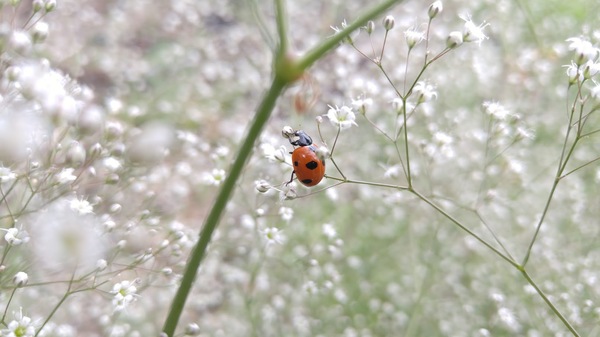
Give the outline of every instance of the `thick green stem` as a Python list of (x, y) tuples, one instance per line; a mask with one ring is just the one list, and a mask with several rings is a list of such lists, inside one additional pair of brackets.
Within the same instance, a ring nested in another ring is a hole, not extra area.
[(192, 252), (185, 271), (179, 288), (174, 298), (162, 331), (169, 336), (173, 336), (180, 316), (183, 310), (185, 303), (193, 284), (197, 272), (201, 262), (205, 255), (207, 247), (211, 240), (214, 231), (234, 190), (237, 180), (241, 174), (247, 160), (252, 152), (255, 143), (261, 133), (263, 128), (268, 120), (275, 105), (277, 99), (287, 84), (279, 78), (275, 77), (268, 92), (262, 101), (248, 131), (247, 135), (227, 176), (201, 231), (199, 240)]
[[(206, 254), (206, 250), (209, 243), (235, 187), (237, 181), (251, 153), (255, 143), (261, 133), (271, 114), (277, 99), (287, 85), (299, 78), (302, 73), (315, 62), (336, 46), (353, 31), (365, 24), (369, 20), (382, 13), (400, 0), (387, 0), (369, 10), (359, 19), (321, 44), (307, 52), (305, 56), (298, 60), (293, 59), (287, 55), (287, 36), (280, 36), (280, 45), (275, 56), (275, 75), (270, 88), (260, 105), (252, 122), (245, 139), (213, 205), (207, 217), (200, 233), (199, 241), (194, 248), (188, 261), (178, 290), (174, 298), (163, 327), (163, 334), (170, 337), (174, 336), (175, 330), (191, 289), (201, 262)], [(283, 0), (277, 0), (276, 4), (278, 12), (277, 25), (279, 34), (286, 35), (286, 26)]]

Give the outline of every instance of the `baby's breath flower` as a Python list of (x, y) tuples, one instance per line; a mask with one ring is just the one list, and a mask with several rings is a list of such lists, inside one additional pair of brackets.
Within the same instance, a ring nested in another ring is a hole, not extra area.
[(45, 8), (46, 12), (50, 12), (53, 11), (56, 7), (56, 0), (47, 0), (45, 6)]
[(574, 60), (577, 65), (581, 65), (589, 61), (593, 61), (597, 60), (600, 55), (600, 49), (595, 47), (588, 41), (578, 37), (575, 37), (565, 40), (570, 43), (568, 49), (575, 52), (575, 60)]
[(447, 38), (446, 43), (447, 48), (453, 49), (463, 44), (463, 33), (462, 33), (458, 31), (454, 31), (450, 32)]
[(188, 336), (196, 336), (200, 334), (201, 332), (201, 330), (198, 324), (194, 323), (189, 323), (185, 328), (184, 334)]
[(86, 159), (86, 151), (84, 147), (77, 141), (73, 141), (70, 145), (67, 151), (66, 156), (66, 162), (76, 167), (82, 166)]
[(108, 264), (107, 260), (103, 259), (99, 259), (96, 263), (96, 267), (98, 271), (102, 271), (106, 269), (108, 265)]
[(74, 198), (70, 201), (69, 205), (72, 210), (80, 214), (81, 215), (93, 213), (93, 206), (86, 200), (82, 198)]
[(56, 176), (56, 181), (60, 184), (66, 184), (74, 181), (78, 178), (72, 173), (74, 172), (74, 168), (63, 168)]
[(18, 287), (22, 287), (26, 285), (28, 282), (28, 274), (24, 272), (20, 271), (15, 274), (13, 278), (13, 284)]
[(371, 35), (375, 28), (375, 23), (371, 20), (369, 20), (365, 28), (366, 32), (370, 35)]
[(118, 283), (114, 285), (111, 292), (114, 296), (112, 301), (114, 308), (114, 312), (118, 312), (123, 310), (132, 302), (136, 301), (137, 297), (137, 288), (134, 284), (135, 282), (125, 280)]
[(600, 102), (600, 84), (594, 82), (594, 88), (593, 86), (590, 90), (590, 96), (597, 101)]
[(290, 126), (284, 126), (281, 132), (283, 137), (287, 139), (289, 139), (294, 136), (294, 129)]
[(11, 181), (16, 179), (17, 176), (13, 171), (6, 167), (0, 167), (0, 183), (3, 183)]
[[(343, 20), (341, 24), (341, 28), (339, 28), (336, 26), (330, 26), (335, 32), (336, 34), (341, 32), (341, 31), (347, 27), (347, 24), (346, 20)], [(352, 39), (349, 34), (346, 38), (344, 38), (343, 42), (347, 43), (352, 44)]]
[(257, 180), (256, 182), (255, 180), (255, 186), (256, 188), (260, 193), (264, 193), (270, 190), (271, 186), (270, 185), (267, 181), (263, 180)]
[(293, 217), (294, 213), (293, 209), (292, 209), (288, 207), (281, 207), (279, 210), (279, 214), (284, 221), (289, 222)]
[(333, 125), (338, 127), (343, 130), (349, 128), (353, 125), (357, 125), (355, 121), (355, 115), (351, 108), (347, 106), (343, 106), (340, 108), (336, 106), (334, 107), (330, 106), (327, 115), (326, 115), (330, 121)]
[(505, 120), (508, 118), (513, 116), (513, 113), (512, 113), (502, 105), (500, 103), (491, 101), (487, 101), (483, 103), (484, 110), (486, 113), (499, 120)]
[(8, 323), (7, 328), (0, 331), (0, 336), (17, 337), (34, 337), (36, 334), (34, 323), (31, 318), (23, 315), (20, 308), (19, 313), (15, 314), (15, 319)]
[(415, 85), (413, 89), (413, 93), (417, 95), (417, 101), (419, 104), (422, 103), (432, 100), (433, 98), (437, 98), (437, 93), (435, 92), (435, 88), (434, 86), (423, 81), (418, 81)]
[(274, 227), (265, 228), (262, 232), (267, 243), (267, 245), (276, 244), (283, 244), (285, 240), (285, 236), (283, 234), (278, 228)]
[(204, 175), (204, 179), (203, 179), (206, 184), (211, 185), (217, 186), (221, 184), (224, 181), (225, 177), (225, 171), (222, 169), (218, 169), (214, 168), (210, 173), (205, 171)]
[(423, 31), (418, 31), (415, 27), (407, 29), (404, 33), (405, 39), (409, 49), (411, 49), (416, 45), (421, 42), (425, 39), (425, 35)]
[(285, 155), (287, 151), (285, 147), (283, 145), (276, 149), (274, 146), (268, 143), (264, 143), (260, 146), (264, 156), (271, 161), (274, 161), (285, 162)]
[(295, 189), (293, 187), (289, 186), (281, 192), (283, 192), (283, 199), (286, 200), (293, 200), (297, 198), (297, 194)]
[(373, 100), (370, 98), (364, 98), (360, 99), (352, 100), (352, 103), (353, 107), (357, 109), (360, 113), (364, 115), (366, 113), (367, 107), (371, 106), (373, 104)]
[(428, 15), (430, 19), (432, 19), (436, 17), (443, 9), (443, 5), (441, 1), (438, 0), (431, 4), (428, 9)]
[(327, 224), (323, 224), (322, 229), (324, 235), (329, 239), (334, 239), (337, 237), (337, 233), (334, 226), (332, 224), (326, 223)]
[(389, 15), (384, 18), (383, 23), (384, 28), (388, 31), (394, 28), (395, 24), (395, 20), (393, 16)]
[(478, 26), (474, 23), (469, 15), (462, 17), (465, 22), (463, 30), (463, 42), (477, 42), (479, 45), (484, 40), (488, 38), (483, 31), (489, 24), (484, 21)]
[(596, 75), (600, 72), (600, 64), (599, 62), (587, 61), (583, 66), (583, 74), (584, 78), (589, 79), (595, 76)]
[(569, 83), (572, 84), (579, 82), (577, 81), (583, 82), (584, 78), (583, 73), (581, 73), (578, 65), (573, 61), (572, 60), (570, 65), (566, 65), (564, 66), (566, 69), (566, 73), (568, 77)]
[(31, 33), (32, 38), (33, 42), (38, 43), (45, 41), (49, 33), (49, 27), (47, 23), (43, 22), (37, 22), (33, 27)]
[(17, 227), (11, 227), (13, 228), (4, 229), (0, 229), (1, 230), (6, 231), (6, 233), (4, 237), (5, 240), (9, 245), (16, 246), (23, 244), (28, 242), (30, 238), (28, 233), (27, 232), (27, 231), (20, 229), (15, 228)]

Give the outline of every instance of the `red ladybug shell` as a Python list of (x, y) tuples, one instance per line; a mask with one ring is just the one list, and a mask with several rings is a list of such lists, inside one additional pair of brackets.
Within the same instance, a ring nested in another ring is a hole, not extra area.
[(302, 146), (295, 149), (292, 154), (292, 161), (295, 173), (301, 183), (307, 186), (315, 186), (321, 181), (325, 174), (325, 163), (319, 159), (316, 153), (317, 147), (313, 144), (308, 146)]

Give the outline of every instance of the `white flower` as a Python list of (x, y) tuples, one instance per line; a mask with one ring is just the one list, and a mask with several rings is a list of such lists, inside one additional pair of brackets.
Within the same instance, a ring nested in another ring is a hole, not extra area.
[(25, 286), (28, 282), (28, 274), (20, 271), (21, 272), (17, 272), (13, 278), (13, 284), (17, 286), (17, 287), (21, 287)]
[(114, 285), (111, 292), (114, 296), (112, 302), (114, 308), (114, 312), (119, 312), (126, 308), (128, 305), (136, 300), (138, 295), (136, 294), (137, 288), (134, 284), (135, 282), (125, 280), (118, 283)]
[(416, 45), (424, 40), (425, 40), (425, 34), (421, 31), (419, 31), (415, 28), (411, 28), (404, 31), (405, 40), (410, 50), (411, 49)]
[(338, 127), (343, 130), (349, 128), (353, 125), (357, 125), (355, 121), (355, 114), (349, 106), (343, 106), (340, 108), (336, 106), (335, 107), (329, 106), (330, 109), (328, 111), (327, 116), (330, 121), (333, 125)]
[(268, 160), (273, 161), (285, 162), (285, 154), (287, 150), (286, 150), (285, 146), (281, 146), (278, 148), (276, 148), (272, 145), (268, 143), (264, 143), (260, 146), (263, 153), (263, 154)]
[(279, 244), (283, 244), (285, 241), (285, 237), (281, 231), (278, 228), (274, 227), (265, 228), (262, 232), (267, 242), (267, 245), (274, 244), (274, 243)]
[[(34, 260), (41, 264), (35, 268), (54, 273), (64, 271), (70, 273), (77, 267), (77, 274), (90, 272), (96, 270), (96, 262), (104, 256), (107, 246), (107, 237), (102, 235), (105, 231), (102, 226), (102, 222), (91, 212), (92, 208), (87, 201), (83, 202), (79, 199), (62, 199), (56, 201), (40, 211), (30, 215), (26, 219), (31, 236), (31, 246), (35, 256)], [(72, 206), (76, 206), (74, 211)]]
[(281, 207), (279, 210), (279, 214), (284, 221), (289, 222), (293, 217), (294, 213), (293, 209), (292, 209), (288, 207)]
[(324, 235), (329, 239), (334, 239), (337, 237), (337, 233), (333, 225), (328, 223), (324, 224), (323, 223), (322, 230)]
[(466, 16), (461, 17), (465, 22), (463, 30), (463, 42), (477, 42), (479, 45), (484, 40), (488, 38), (483, 31), (490, 24), (483, 22), (478, 26), (474, 23), (469, 15), (464, 15)]
[(203, 179), (205, 184), (210, 185), (218, 186), (219, 185), (225, 180), (225, 171), (222, 169), (213, 169), (210, 173), (206, 172), (204, 174)]
[(443, 5), (441, 1), (438, 0), (431, 4), (428, 10), (428, 16), (432, 19), (438, 15), (443, 9)]
[(352, 100), (352, 103), (353, 107), (357, 109), (360, 113), (365, 114), (366, 112), (367, 107), (371, 106), (373, 104), (373, 100), (370, 98), (364, 98), (360, 99)]
[(29, 236), (27, 232), (23, 230), (20, 230), (14, 227), (6, 229), (0, 229), (1, 230), (6, 231), (4, 238), (9, 245), (16, 246), (20, 245), (23, 243), (27, 243), (29, 240)]
[(0, 331), (0, 336), (15, 337), (34, 337), (36, 332), (34, 325), (30, 317), (25, 316), (24, 317), (20, 308), (19, 313), (15, 314), (15, 319), (7, 324), (7, 328)]
[(8, 182), (13, 180), (16, 179), (17, 175), (7, 167), (0, 167), (0, 183)]
[(74, 172), (74, 168), (63, 168), (56, 176), (56, 180), (57, 180), (59, 184), (65, 184), (70, 183), (76, 180), (78, 178), (72, 173)]
[(591, 97), (595, 99), (596, 101), (600, 101), (600, 84), (598, 84), (594, 82), (595, 86), (591, 88), (590, 93)]
[(487, 101), (482, 104), (486, 113), (499, 120), (505, 120), (509, 117), (512, 117), (513, 115), (511, 112), (498, 102)]
[(570, 65), (565, 65), (566, 69), (566, 73), (568, 77), (569, 81), (569, 83), (573, 84), (577, 82), (581, 82), (584, 80), (584, 76), (579, 67), (573, 60)]
[(70, 204), (69, 202), (70, 208), (74, 211), (75, 211), (81, 215), (93, 213), (93, 206), (86, 200), (82, 198), (81, 199), (77, 198), (73, 198), (75, 199), (71, 199)]
[(453, 31), (449, 33), (449, 34), (446, 41), (446, 46), (451, 49), (455, 48), (463, 44), (463, 35), (461, 32), (457, 31)]
[(573, 37), (565, 40), (570, 43), (568, 49), (575, 52), (575, 62), (579, 65), (583, 64), (589, 61), (595, 61), (600, 55), (600, 49), (595, 47), (588, 41), (577, 37)]
[(433, 98), (437, 98), (437, 94), (435, 91), (435, 87), (432, 85), (422, 81), (418, 81), (415, 85), (413, 89), (413, 93), (417, 95), (417, 99), (418, 103), (421, 103), (429, 101), (433, 99)]

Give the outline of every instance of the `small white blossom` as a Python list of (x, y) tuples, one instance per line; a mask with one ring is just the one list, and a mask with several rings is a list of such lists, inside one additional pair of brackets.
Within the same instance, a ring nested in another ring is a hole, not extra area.
[(0, 167), (0, 183), (8, 182), (16, 179), (17, 176), (13, 171), (6, 167)]
[(10, 245), (15, 246), (21, 245), (23, 243), (27, 243), (29, 240), (29, 234), (25, 231), (21, 229), (21, 230), (18, 229), (14, 227), (6, 229), (0, 229), (1, 230), (6, 231), (6, 233), (4, 237), (5, 241)]
[(438, 0), (431, 4), (429, 8), (428, 9), (428, 15), (430, 19), (432, 19), (436, 17), (443, 9), (443, 5), (441, 1)]
[(281, 231), (278, 228), (274, 227), (265, 228), (262, 232), (267, 243), (267, 245), (274, 244), (283, 244), (285, 241), (285, 237)]
[(330, 109), (328, 111), (327, 116), (330, 121), (333, 125), (338, 127), (343, 130), (349, 128), (353, 125), (357, 125), (355, 121), (355, 114), (349, 106), (343, 106), (340, 108), (336, 106), (335, 107), (329, 106)]
[(573, 84), (579, 81), (579, 82), (583, 82), (584, 78), (584, 76), (582, 72), (581, 73), (580, 68), (573, 60), (570, 65), (565, 65), (566, 69), (566, 73), (570, 84)]
[(437, 94), (435, 91), (435, 87), (432, 85), (422, 81), (418, 81), (415, 85), (413, 89), (413, 93), (417, 95), (417, 99), (418, 103), (423, 103), (432, 100), (433, 98), (437, 98)]
[(498, 102), (487, 101), (483, 103), (484, 110), (486, 113), (499, 120), (505, 120), (508, 118), (513, 116), (513, 113), (511, 112)]
[(288, 222), (293, 218), (294, 212), (292, 208), (286, 207), (281, 207), (279, 210), (279, 214), (284, 221)]
[(416, 45), (425, 40), (425, 36), (424, 32), (420, 31), (419, 31), (415, 28), (411, 28), (404, 31), (405, 40), (410, 50), (411, 49)]
[(367, 107), (371, 106), (373, 104), (373, 100), (370, 98), (364, 98), (360, 99), (352, 100), (352, 103), (353, 107), (357, 109), (361, 114), (365, 114), (367, 109)]
[(203, 179), (205, 183), (205, 184), (217, 186), (221, 184), (225, 179), (225, 171), (222, 169), (213, 169), (210, 173), (206, 172), (204, 174)]
[(322, 230), (324, 235), (329, 239), (334, 239), (337, 237), (337, 233), (333, 225), (328, 223), (324, 224), (323, 223)]
[(114, 285), (111, 292), (114, 296), (112, 301), (114, 308), (114, 312), (118, 312), (124, 309), (131, 303), (137, 300), (137, 288), (134, 284), (135, 282), (125, 280), (118, 283)]
[(463, 33), (462, 33), (458, 31), (453, 31), (449, 33), (449, 34), (446, 41), (446, 46), (451, 49), (455, 48), (463, 44)]
[(270, 190), (271, 186), (270, 185), (267, 181), (263, 180), (259, 180), (255, 181), (255, 187), (259, 193), (264, 193)]
[(7, 328), (0, 331), (0, 336), (15, 337), (34, 337), (36, 333), (34, 323), (31, 318), (23, 315), (21, 310), (19, 310), (19, 313), (15, 314), (15, 319), (8, 323)]
[(574, 51), (575, 57), (575, 64), (581, 65), (589, 61), (593, 61), (597, 60), (600, 55), (600, 49), (594, 47), (589, 41), (576, 37), (565, 40), (570, 43), (568, 49)]
[(479, 25), (477, 25), (474, 23), (469, 15), (465, 15), (467, 16), (461, 17), (465, 22), (463, 30), (463, 42), (477, 42), (479, 45), (484, 40), (488, 38), (483, 31), (489, 24), (484, 21), (484, 22)]
[(13, 284), (18, 287), (22, 287), (26, 285), (28, 282), (28, 274), (20, 271), (21, 272), (17, 272), (13, 278)]
[(600, 84), (594, 83), (596, 85), (590, 89), (590, 93), (591, 97), (595, 99), (596, 101), (600, 102)]
[(389, 15), (384, 18), (383, 23), (384, 28), (388, 31), (394, 28), (395, 24), (395, 20), (393, 16)]
[(72, 182), (76, 180), (78, 178), (72, 173), (74, 172), (74, 168), (64, 168), (56, 175), (56, 179), (59, 184), (67, 184)]
[(86, 200), (82, 198), (74, 198), (70, 201), (69, 205), (72, 210), (75, 211), (81, 215), (93, 213), (93, 206)]

